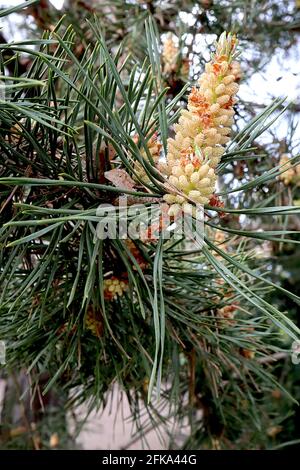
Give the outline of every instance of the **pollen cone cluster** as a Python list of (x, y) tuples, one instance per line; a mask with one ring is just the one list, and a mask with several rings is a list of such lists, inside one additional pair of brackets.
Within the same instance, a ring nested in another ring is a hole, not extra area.
[(285, 171), (279, 175), (279, 179), (287, 186), (293, 184), (297, 185), (295, 186), (300, 186), (300, 164), (294, 167), (291, 164), (290, 158), (287, 154), (283, 154), (280, 159), (279, 165), (284, 165), (283, 169), (287, 170)]
[(236, 46), (237, 42), (234, 36), (223, 33), (216, 45), (216, 51), (210, 62), (206, 64), (205, 71), (199, 79), (199, 86), (192, 89), (188, 99), (188, 105), (186, 110), (182, 110), (178, 124), (174, 124), (175, 137), (168, 139), (167, 170), (170, 193), (163, 197), (170, 206), (169, 215), (176, 215), (179, 211), (192, 212), (192, 206), (189, 202), (204, 204), (208, 203), (215, 190), (217, 175), (216, 177), (215, 169), (220, 160), (226, 145), (229, 141), (234, 112), (233, 107), (236, 101), (235, 96), (238, 90), (238, 86), (236, 82), (236, 76), (233, 72), (233, 60), (236, 56)]
[(92, 307), (89, 307), (86, 316), (85, 324), (86, 328), (95, 336), (99, 336), (98, 337), (102, 336), (103, 332), (103, 322), (99, 312), (95, 312)]
[(177, 61), (179, 52), (179, 48), (178, 47), (175, 43), (173, 36), (171, 33), (169, 33), (163, 45), (162, 56), (163, 66), (164, 64), (163, 70), (164, 74), (168, 75), (169, 74), (175, 71), (176, 71), (177, 65)]
[(117, 296), (122, 296), (127, 289), (128, 288), (128, 284), (126, 281), (119, 279), (115, 277), (112, 277), (109, 279), (104, 280), (104, 295), (105, 299), (110, 300), (115, 300), (119, 297)]

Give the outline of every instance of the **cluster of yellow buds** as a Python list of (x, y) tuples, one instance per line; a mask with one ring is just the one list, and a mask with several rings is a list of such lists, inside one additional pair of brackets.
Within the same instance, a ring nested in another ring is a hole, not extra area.
[[(179, 161), (174, 163), (172, 167), (172, 173), (168, 178), (169, 183), (178, 190), (180, 190), (196, 203), (204, 204), (209, 201), (209, 196), (214, 192), (217, 177), (213, 168), (207, 163), (206, 163), (192, 151), (185, 157), (181, 157)], [(169, 215), (176, 215), (181, 209), (188, 213), (192, 213), (193, 207), (182, 194), (175, 194), (169, 193), (164, 196), (164, 200), (171, 205), (169, 211)]]
[(88, 330), (90, 330), (93, 335), (98, 337), (102, 336), (103, 332), (103, 321), (102, 321), (100, 313), (96, 311), (90, 306), (89, 306), (86, 314), (85, 325)]
[(177, 62), (179, 54), (179, 49), (175, 42), (174, 37), (172, 33), (169, 33), (166, 38), (163, 44), (162, 56), (163, 66), (163, 73), (166, 75), (171, 74), (171, 73), (176, 71), (177, 67)]
[(104, 280), (104, 295), (105, 299), (110, 300), (116, 299), (119, 297), (117, 296), (122, 296), (127, 289), (128, 287), (128, 282), (124, 280), (122, 280), (116, 277), (112, 277), (109, 279)]
[(204, 204), (208, 203), (214, 192), (217, 178), (215, 169), (225, 150), (224, 146), (229, 142), (234, 113), (233, 106), (236, 102), (235, 95), (239, 88), (236, 82), (235, 76), (232, 72), (232, 62), (236, 55), (237, 42), (235, 37), (224, 32), (216, 44), (216, 51), (210, 62), (206, 64), (205, 71), (199, 79), (199, 87), (193, 87), (188, 98), (188, 105), (187, 110), (182, 110), (178, 124), (174, 124), (175, 138), (168, 138), (168, 152), (167, 157), (169, 193), (164, 196), (165, 201), (171, 205), (169, 215), (175, 215), (181, 210), (191, 213), (193, 209), (189, 202)]
[(167, 76), (175, 73), (186, 80), (189, 74), (190, 63), (188, 58), (181, 55), (178, 45), (176, 44), (174, 35), (171, 33), (169, 33), (166, 38), (163, 44), (162, 56), (163, 70), (163, 74)]
[[(147, 144), (147, 146), (149, 150), (151, 156), (156, 167), (159, 168), (159, 161), (161, 150), (162, 145), (159, 143), (158, 138), (157, 132), (156, 132), (148, 139)], [(134, 168), (138, 177), (145, 182), (149, 182), (149, 178), (143, 166), (137, 161), (136, 160)], [(142, 158), (146, 160), (150, 163), (147, 155), (145, 150), (143, 149), (140, 154)], [(138, 138), (138, 137), (133, 138), (137, 144)]]
[(279, 174), (279, 179), (287, 186), (291, 184), (295, 184), (296, 186), (300, 186), (300, 164), (296, 166), (293, 167), (290, 162), (290, 158), (287, 154), (283, 154), (280, 159), (279, 165), (280, 164), (285, 166), (281, 169), (285, 169), (284, 173)]

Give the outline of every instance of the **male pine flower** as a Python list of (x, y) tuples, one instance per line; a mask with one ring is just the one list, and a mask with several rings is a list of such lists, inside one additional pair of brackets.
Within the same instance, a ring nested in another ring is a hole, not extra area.
[(128, 287), (128, 283), (126, 280), (122, 280), (116, 277), (111, 277), (111, 278), (104, 280), (104, 296), (106, 300), (115, 300), (119, 297), (123, 296), (124, 292), (126, 291)]
[(173, 35), (169, 33), (163, 45), (162, 55), (162, 59), (164, 66), (163, 72), (167, 75), (172, 73), (176, 71), (177, 65), (177, 61), (179, 53), (179, 49), (174, 40)]
[(103, 332), (103, 323), (102, 318), (100, 312), (95, 310), (92, 306), (89, 306), (86, 315), (85, 324), (86, 328), (95, 336), (99, 336), (98, 337), (102, 336)]
[(167, 170), (170, 193), (164, 196), (165, 201), (171, 205), (169, 215), (176, 215), (179, 211), (192, 212), (192, 206), (189, 201), (202, 204), (208, 203), (214, 192), (217, 178), (215, 169), (225, 150), (225, 146), (229, 141), (234, 112), (233, 107), (236, 101), (235, 96), (239, 88), (236, 82), (236, 77), (232, 71), (233, 60), (236, 56), (236, 48), (237, 42), (235, 37), (224, 32), (216, 44), (216, 51), (210, 62), (206, 64), (205, 71), (199, 79), (199, 87), (193, 87), (189, 96), (187, 110), (182, 110), (178, 124), (174, 124), (175, 138), (168, 138)]
[(283, 166), (284, 172), (279, 175), (279, 180), (280, 180), (287, 186), (293, 184), (296, 186), (300, 186), (300, 164), (296, 166), (292, 166), (290, 158), (287, 154), (282, 154), (279, 162), (280, 166)]
[(164, 76), (169, 76), (175, 74), (183, 79), (187, 79), (189, 74), (190, 65), (189, 60), (187, 56), (183, 56), (178, 45), (176, 44), (174, 35), (171, 33), (169, 33), (166, 38), (163, 44), (162, 56), (163, 72)]

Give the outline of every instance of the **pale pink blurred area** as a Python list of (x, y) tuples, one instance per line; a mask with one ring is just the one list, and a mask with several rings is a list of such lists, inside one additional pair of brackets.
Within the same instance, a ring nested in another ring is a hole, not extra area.
[[(155, 450), (166, 449), (168, 446), (168, 437), (163, 429), (152, 429), (145, 425), (144, 431), (147, 431), (144, 439), (136, 438), (135, 435), (136, 428), (132, 421), (130, 409), (126, 396), (115, 387), (111, 396), (111, 400), (103, 412), (92, 412), (83, 427), (76, 440), (76, 444), (80, 447), (89, 450), (98, 450), (102, 449), (113, 450), (126, 449), (131, 450), (148, 449)], [(78, 407), (75, 412), (76, 417), (76, 421), (82, 420), (86, 416), (87, 408), (87, 403)], [(73, 434), (75, 428), (73, 416), (68, 416), (69, 431)]]

